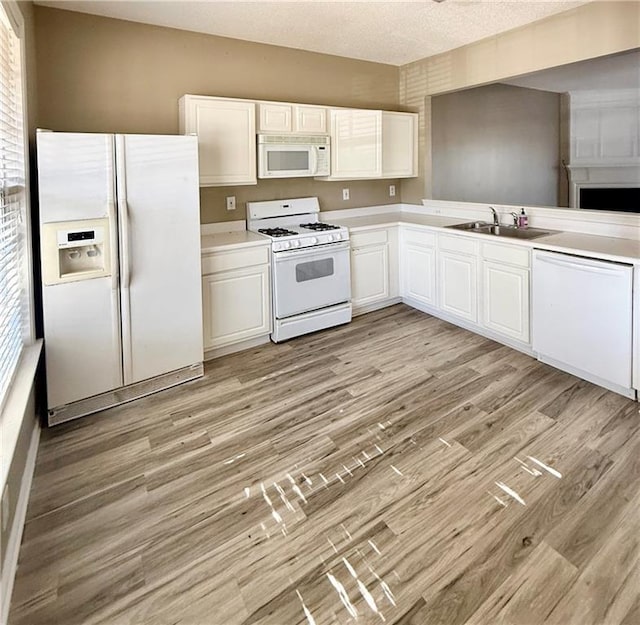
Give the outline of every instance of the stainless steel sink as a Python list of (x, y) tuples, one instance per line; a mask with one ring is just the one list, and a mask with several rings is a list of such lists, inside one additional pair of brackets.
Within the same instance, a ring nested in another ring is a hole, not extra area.
[(491, 235), (495, 236), (528, 240), (551, 234), (551, 232), (545, 230), (533, 228), (520, 228), (510, 225), (496, 225), (481, 221), (469, 222), (447, 226), (447, 228), (461, 230), (465, 231)]
[(481, 221), (473, 221), (475, 222), (470, 222), (448, 226), (446, 227), (449, 228), (462, 230), (469, 231), (474, 231), (493, 226), (487, 222)]

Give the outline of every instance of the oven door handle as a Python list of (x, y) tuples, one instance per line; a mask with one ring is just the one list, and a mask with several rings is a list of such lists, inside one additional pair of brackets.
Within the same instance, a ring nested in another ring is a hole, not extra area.
[(329, 243), (318, 246), (293, 250), (273, 252), (273, 255), (276, 262), (287, 260), (293, 258), (303, 258), (319, 256), (324, 256), (343, 251), (348, 251), (350, 247), (350, 241), (345, 241), (343, 242)]

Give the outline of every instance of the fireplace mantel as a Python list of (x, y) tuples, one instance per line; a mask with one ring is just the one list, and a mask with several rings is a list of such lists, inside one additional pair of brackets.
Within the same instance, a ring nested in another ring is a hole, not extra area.
[(580, 189), (585, 188), (635, 188), (640, 187), (640, 159), (637, 165), (626, 164), (618, 165), (610, 163), (604, 164), (600, 163), (573, 165), (567, 167), (570, 173), (569, 200), (569, 207), (579, 208)]

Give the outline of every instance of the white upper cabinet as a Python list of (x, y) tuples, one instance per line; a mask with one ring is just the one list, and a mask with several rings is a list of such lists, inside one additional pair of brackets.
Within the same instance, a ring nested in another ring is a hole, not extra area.
[(637, 90), (593, 91), (575, 92), (571, 94), (570, 130), (571, 144), (571, 165), (637, 165), (640, 160), (640, 100)]
[(324, 180), (341, 179), (367, 179), (380, 178), (382, 173), (382, 111), (354, 109), (334, 109), (330, 111), (331, 125), (330, 129), (331, 143), (331, 175)]
[(258, 127), (258, 133), (289, 133), (292, 129), (292, 106), (288, 104), (275, 103), (258, 103), (259, 118)]
[(321, 106), (280, 102), (258, 101), (191, 95), (184, 95), (179, 102), (179, 125), (181, 134), (197, 134), (199, 150), (200, 186), (229, 186), (257, 184), (256, 157), (256, 134), (287, 135), (330, 135), (331, 175), (316, 178), (320, 180), (347, 180), (416, 177), (418, 172), (418, 115), (414, 113), (342, 108), (331, 109)]
[(179, 102), (179, 126), (181, 134), (197, 134), (198, 140), (200, 179), (200, 186), (217, 186), (257, 184), (256, 157), (255, 104), (251, 101), (201, 96), (184, 95)]
[(327, 109), (323, 107), (273, 102), (259, 102), (258, 107), (258, 133), (286, 134), (290, 133), (301, 134), (313, 134), (320, 135), (327, 134)]
[(320, 107), (303, 105), (296, 105), (294, 108), (294, 129), (296, 133), (323, 134), (327, 134), (327, 114), (328, 110), (324, 107)]
[(418, 114), (412, 113), (390, 112), (382, 111), (382, 177), (388, 178), (417, 177), (418, 161)]

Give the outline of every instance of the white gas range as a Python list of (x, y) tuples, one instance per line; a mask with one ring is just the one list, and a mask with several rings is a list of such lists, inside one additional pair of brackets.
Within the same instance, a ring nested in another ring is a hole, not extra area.
[(320, 209), (318, 199), (314, 197), (247, 203), (247, 229), (271, 238), (272, 262), (272, 298), (273, 328), (271, 337), (274, 342), (279, 342), (298, 336), (351, 321), (350, 246), (348, 229), (318, 221)]

